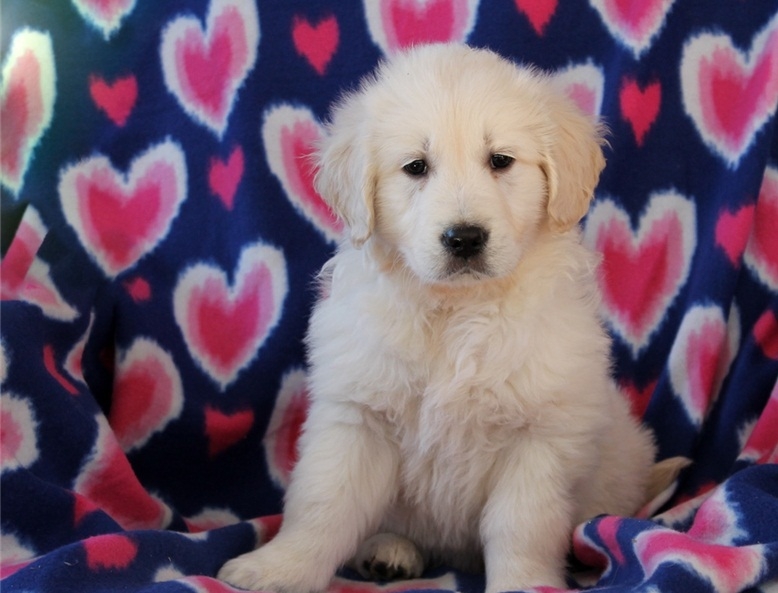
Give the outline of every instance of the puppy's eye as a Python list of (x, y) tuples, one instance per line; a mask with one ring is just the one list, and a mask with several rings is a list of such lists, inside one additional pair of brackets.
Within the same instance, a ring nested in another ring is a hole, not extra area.
[(428, 167), (426, 162), (422, 159), (418, 159), (413, 161), (412, 161), (404, 166), (403, 169), (405, 172), (412, 176), (421, 176), (427, 173)]
[(490, 165), (492, 169), (505, 169), (509, 167), (513, 162), (514, 158), (506, 155), (500, 154), (493, 154), (490, 158)]

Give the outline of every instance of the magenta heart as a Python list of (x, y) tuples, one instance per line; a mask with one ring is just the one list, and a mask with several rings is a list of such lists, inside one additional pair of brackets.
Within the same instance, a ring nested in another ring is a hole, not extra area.
[(315, 190), (313, 182), (316, 171), (313, 156), (316, 144), (323, 132), (312, 113), (307, 109), (285, 105), (281, 105), (272, 109), (266, 113), (262, 130), (262, 136), (270, 169), (279, 180), (288, 198), (298, 211), (317, 228), (331, 241), (338, 241), (343, 231), (343, 223), (335, 215)]
[(749, 269), (753, 270), (763, 283), (774, 291), (778, 290), (778, 231), (778, 173), (778, 169), (771, 167), (767, 167), (763, 179), (754, 213), (754, 224), (750, 238), (745, 249), (744, 260)]
[(183, 390), (178, 370), (170, 354), (164, 350), (154, 341), (144, 338), (137, 338), (127, 351), (121, 354), (116, 368), (112, 402), (108, 418), (112, 428), (123, 450), (128, 451), (142, 447), (153, 435), (163, 430), (169, 422), (178, 417), (183, 407)]
[(742, 53), (727, 35), (703, 33), (693, 38), (685, 44), (681, 62), (682, 95), (684, 107), (705, 143), (732, 166), (736, 165), (752, 143), (754, 137), (775, 112), (778, 101), (778, 70), (775, 66), (775, 57), (778, 53), (778, 15), (752, 40), (750, 53)]
[(663, 193), (652, 197), (636, 231), (632, 230), (629, 216), (611, 200), (605, 200), (596, 204), (588, 216), (586, 226), (586, 241), (603, 255), (603, 260), (599, 277), (605, 315), (616, 331), (631, 346), (634, 356), (647, 345), (650, 337), (663, 321), (666, 311), (686, 281), (696, 241), (694, 203), (684, 197), (671, 193)]
[(208, 452), (209, 457), (214, 457), (244, 439), (254, 424), (254, 414), (252, 410), (248, 409), (227, 413), (209, 406), (205, 410), (205, 433), (209, 443)]
[(716, 224), (715, 233), (716, 244), (722, 248), (733, 266), (739, 266), (741, 257), (745, 249), (752, 227), (755, 209), (754, 205), (746, 205), (733, 212), (726, 210), (722, 212)]
[(244, 154), (241, 147), (237, 146), (232, 152), (226, 162), (216, 158), (212, 159), (209, 167), (208, 178), (209, 186), (212, 192), (217, 195), (228, 210), (232, 209), (235, 194), (244, 172)]
[(47, 33), (25, 29), (13, 36), (2, 74), (2, 88), (0, 92), (0, 120), (2, 124), (2, 142), (0, 146), (0, 181), (14, 193), (19, 192), (34, 149), (51, 122), (55, 97), (55, 80), (54, 59), (51, 40)]
[(338, 22), (335, 16), (330, 16), (313, 25), (305, 17), (297, 16), (293, 20), (292, 37), (296, 51), (305, 58), (319, 75), (323, 75), (338, 47), (340, 34)]
[(558, 5), (558, 0), (515, 0), (518, 10), (526, 15), (535, 31), (538, 35), (542, 35), (546, 27), (555, 13)]
[(134, 75), (130, 75), (117, 79), (112, 83), (108, 83), (101, 77), (94, 75), (90, 79), (89, 88), (91, 97), (97, 106), (118, 126), (124, 126), (135, 105), (138, 93), (137, 81)]
[(212, 0), (206, 21), (206, 29), (202, 28), (198, 19), (188, 16), (178, 17), (167, 25), (162, 33), (161, 54), (165, 84), (184, 109), (193, 119), (209, 128), (219, 136), (223, 134), (239, 88), (256, 61), (259, 38), (259, 23), (255, 3), (235, 0)]
[(210, 264), (200, 263), (185, 270), (178, 282), (174, 292), (174, 315), (191, 355), (201, 368), (223, 389), (237, 378), (239, 372), (252, 361), (263, 343), (280, 318), (287, 289), (286, 265), (282, 252), (266, 245), (258, 243), (244, 248), (234, 276), (234, 283), (230, 285), (224, 272)]
[(620, 387), (623, 393), (627, 396), (632, 414), (636, 418), (643, 418), (644, 415), (657, 384), (657, 380), (653, 380), (641, 388), (632, 382), (626, 381), (620, 383)]
[(415, 0), (380, 0), (365, 4), (369, 30), (375, 42), (385, 53), (390, 54), (413, 45), (438, 42), (464, 42), (474, 24), (478, 4), (478, 0), (430, 0), (426, 2), (419, 2)]
[(101, 156), (89, 158), (66, 168), (60, 178), (59, 193), (66, 220), (74, 229), (84, 247), (107, 275), (114, 276), (133, 266), (138, 260), (152, 250), (166, 235), (181, 203), (186, 198), (187, 182), (185, 159), (181, 148), (170, 139), (149, 149), (134, 160), (127, 175), (118, 174), (107, 158)]
[(93, 572), (124, 569), (128, 567), (136, 558), (138, 551), (138, 544), (127, 535), (117, 533), (115, 534), (105, 534), (87, 538), (82, 543), (85, 553), (87, 567)]
[(660, 112), (661, 100), (661, 83), (657, 81), (648, 84), (644, 87), (639, 86), (635, 80), (628, 78), (624, 78), (619, 94), (620, 109), (623, 118), (630, 124), (638, 146), (642, 146), (645, 136), (656, 120)]

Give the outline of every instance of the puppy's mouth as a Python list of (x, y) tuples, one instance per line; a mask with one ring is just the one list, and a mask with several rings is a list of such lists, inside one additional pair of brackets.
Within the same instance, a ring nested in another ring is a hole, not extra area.
[(493, 276), (486, 261), (482, 256), (472, 258), (464, 259), (452, 257), (448, 259), (441, 280), (448, 282), (461, 280), (470, 281), (478, 281), (487, 279)]

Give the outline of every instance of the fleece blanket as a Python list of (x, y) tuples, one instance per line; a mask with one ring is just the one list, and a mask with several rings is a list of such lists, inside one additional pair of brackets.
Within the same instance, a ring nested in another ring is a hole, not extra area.
[[(549, 71), (584, 111), (602, 116), (610, 129), (607, 165), (584, 225), (586, 242), (602, 253), (603, 318), (613, 335), (614, 374), (634, 409), (655, 430), (661, 457), (685, 455), (694, 461), (676, 483), (638, 517), (601, 516), (577, 527), (570, 544), (578, 575), (568, 586), (616, 593), (682, 590), (686, 593), (778, 590), (778, 140), (778, 4), (775, 0), (700, 2), (693, 0), (184, 0), (157, 2), (136, 0), (2, 0), (2, 104), (2, 313), (0, 361), (2, 388), (1, 546), (3, 591), (177, 593), (233, 591), (213, 577), (224, 562), (274, 536), (307, 402), (303, 337), (314, 293), (312, 278), (331, 252), (343, 228), (313, 190), (309, 153), (333, 100), (385, 57), (412, 44), (450, 40), (482, 46)], [(483, 577), (437, 567), (415, 582), (367, 583), (347, 571), (337, 575), (332, 592), (483, 591)]]

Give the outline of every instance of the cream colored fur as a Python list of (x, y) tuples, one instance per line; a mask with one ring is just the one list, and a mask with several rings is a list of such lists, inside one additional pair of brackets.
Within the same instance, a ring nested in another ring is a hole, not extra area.
[[(301, 456), (287, 493), (283, 525), (275, 540), (226, 564), (219, 576), (234, 585), (283, 593), (309, 593), (325, 589), (337, 568), (356, 554), (355, 567), (379, 577), (384, 567), (401, 576), (416, 576), (424, 562), (439, 561), (470, 571), (485, 566), (488, 593), (539, 585), (563, 586), (565, 557), (574, 525), (599, 513), (631, 514), (646, 501), (655, 452), (650, 433), (637, 424), (610, 378), (609, 341), (599, 321), (595, 271), (598, 258), (581, 245), (577, 224), (586, 211), (603, 164), (601, 130), (560, 95), (544, 75), (514, 65), (487, 51), (445, 45), (419, 48), (394, 58), (335, 108), (328, 136), (321, 147), (318, 189), (349, 226), (350, 235), (321, 274), (324, 296), (314, 310), (309, 331), (311, 409), (301, 442)], [(446, 252), (440, 235), (454, 224), (475, 224), (489, 231), (483, 254), (466, 262)], [(421, 158), (428, 164), (426, 175), (412, 176), (402, 167)], [(515, 159), (509, 167), (495, 170), (489, 163), (495, 153)]]

